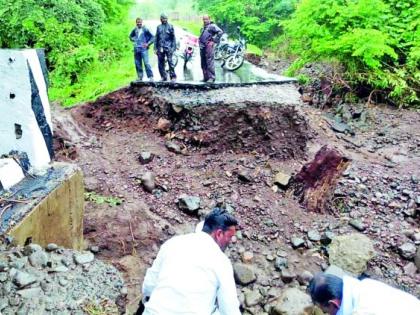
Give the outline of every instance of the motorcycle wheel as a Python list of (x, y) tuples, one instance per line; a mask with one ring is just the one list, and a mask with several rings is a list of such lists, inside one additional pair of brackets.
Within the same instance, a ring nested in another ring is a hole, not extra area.
[(172, 56), (172, 62), (174, 66), (174, 69), (178, 63), (178, 56), (174, 53)]
[(227, 50), (225, 46), (221, 46), (223, 47), (217, 47), (215, 50), (214, 54), (215, 60), (220, 60), (224, 58), (226, 56)]
[(233, 71), (236, 70), (241, 67), (244, 61), (244, 56), (242, 55), (230, 55), (232, 56), (228, 56), (225, 61), (224, 66), (227, 70)]

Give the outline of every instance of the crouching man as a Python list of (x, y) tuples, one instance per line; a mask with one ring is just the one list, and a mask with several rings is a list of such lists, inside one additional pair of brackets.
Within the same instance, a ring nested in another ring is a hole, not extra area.
[(143, 315), (169, 315), (173, 314), (206, 315), (217, 313), (223, 315), (241, 315), (238, 301), (231, 262), (223, 252), (236, 232), (237, 221), (233, 216), (221, 209), (216, 208), (206, 216), (202, 230), (195, 233), (177, 236), (170, 239), (163, 244), (152, 266), (147, 270), (142, 289), (145, 308)]

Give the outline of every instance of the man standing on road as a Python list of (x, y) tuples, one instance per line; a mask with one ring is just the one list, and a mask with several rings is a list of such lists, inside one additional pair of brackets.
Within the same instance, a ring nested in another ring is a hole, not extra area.
[(131, 32), (129, 38), (133, 42), (134, 46), (134, 56), (135, 64), (138, 80), (143, 80), (143, 63), (147, 76), (151, 82), (153, 80), (153, 73), (149, 61), (148, 50), (150, 46), (154, 41), (154, 37), (148, 29), (144, 26), (141, 18), (136, 18), (136, 26)]
[(231, 262), (223, 252), (236, 232), (237, 220), (226, 211), (216, 208), (206, 216), (202, 230), (197, 232), (173, 237), (163, 244), (151, 268), (147, 270), (143, 284), (143, 300), (146, 301), (143, 315), (168, 315), (173, 314), (184, 315), (208, 315), (216, 313), (223, 315), (240, 315), (239, 302), (237, 297)]
[(176, 81), (175, 66), (173, 63), (173, 55), (176, 49), (176, 41), (174, 29), (172, 25), (168, 23), (168, 18), (166, 14), (162, 13), (160, 17), (161, 23), (157, 28), (156, 33), (155, 48), (155, 52), (158, 58), (158, 66), (162, 81), (167, 81), (167, 74), (165, 68), (165, 58), (167, 59), (169, 67), (169, 74), (171, 81)]
[(221, 35), (222, 37), (223, 31), (214, 23), (213, 23), (208, 15), (203, 15), (203, 27), (200, 34), (199, 40), (201, 63), (201, 67), (203, 72), (204, 82), (208, 82), (213, 83), (215, 80), (214, 51), (215, 44), (219, 42)]

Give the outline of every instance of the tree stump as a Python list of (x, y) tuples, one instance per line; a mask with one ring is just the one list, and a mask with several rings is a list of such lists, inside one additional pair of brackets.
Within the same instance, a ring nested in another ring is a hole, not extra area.
[(294, 176), (292, 187), (294, 195), (298, 197), (301, 204), (311, 211), (322, 213), (326, 212), (326, 208), (329, 200), (334, 191), (337, 182), (339, 178), (348, 166), (350, 162), (350, 159), (346, 158), (338, 151), (327, 146), (323, 146), (317, 153), (311, 162), (303, 166), (299, 173)]

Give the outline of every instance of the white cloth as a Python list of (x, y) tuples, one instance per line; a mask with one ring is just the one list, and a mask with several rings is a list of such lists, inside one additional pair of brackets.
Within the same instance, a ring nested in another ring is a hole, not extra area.
[(395, 315), (399, 314), (404, 315), (420, 315), (420, 300), (413, 296), (407, 293), (387, 285), (381, 282), (369, 279), (360, 280), (347, 276), (343, 276), (343, 296), (340, 308), (336, 315)]
[(210, 235), (204, 232), (197, 232), (174, 237), (163, 244), (151, 268), (147, 270), (143, 284), (143, 296), (150, 296), (149, 301), (145, 303), (144, 315), (211, 315), (215, 310), (217, 301), (219, 315), (240, 315), (239, 306), (231, 263)]

